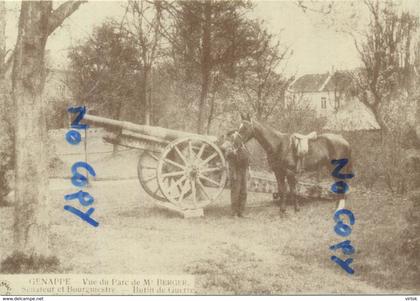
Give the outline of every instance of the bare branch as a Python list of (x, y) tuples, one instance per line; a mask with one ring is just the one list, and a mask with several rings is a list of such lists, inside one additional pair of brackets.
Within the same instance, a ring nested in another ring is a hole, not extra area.
[[(307, 5), (308, 1), (299, 0), (295, 4), (303, 10), (303, 12), (309, 11), (317, 13), (326, 14), (324, 15), (331, 14), (334, 3), (332, 0), (330, 3), (329, 1), (327, 7), (323, 6), (319, 9), (312, 7), (309, 5)], [(317, 4), (320, 2), (316, 1), (309, 1), (309, 2), (313, 4)]]

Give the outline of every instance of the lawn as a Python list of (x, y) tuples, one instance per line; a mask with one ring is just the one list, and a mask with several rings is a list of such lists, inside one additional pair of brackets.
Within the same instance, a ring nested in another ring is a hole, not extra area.
[[(196, 274), (196, 289), (199, 294), (263, 294), (408, 293), (420, 292), (420, 282), (412, 272), (412, 267), (420, 263), (409, 261), (400, 250), (404, 247), (403, 232), (409, 225), (405, 216), (411, 205), (408, 199), (379, 190), (367, 191), (361, 187), (351, 187), (347, 207), (356, 215), (356, 222), (349, 238), (356, 251), (352, 256), (355, 273), (351, 276), (329, 259), (334, 254), (343, 258), (341, 251), (334, 253), (329, 250), (330, 246), (344, 240), (335, 233), (333, 217), (335, 204), (327, 201), (313, 200), (303, 203), (300, 212), (295, 213), (290, 205), (286, 217), (280, 217), (278, 208), (270, 202), (271, 194), (250, 193), (246, 219), (234, 219), (229, 216), (229, 191), (225, 190), (220, 200), (205, 209), (205, 216), (201, 218), (183, 219), (177, 214), (157, 206), (154, 202), (141, 188), (136, 177), (136, 152), (124, 151), (115, 156), (108, 154), (92, 158), (90, 162), (98, 174), (97, 180), (87, 190), (95, 199), (93, 217), (99, 221), (99, 227), (94, 228), (63, 209), (64, 202), (63, 195), (77, 191), (65, 177), (71, 163), (78, 159), (79, 155), (62, 156), (64, 172), (50, 179), (51, 204), (50, 208), (51, 224), (50, 236), (52, 253), (58, 255), (65, 273), (122, 274)], [(2, 237), (0, 244), (0, 257), (4, 258), (10, 253), (12, 218), (12, 208), (0, 208), (0, 230)]]

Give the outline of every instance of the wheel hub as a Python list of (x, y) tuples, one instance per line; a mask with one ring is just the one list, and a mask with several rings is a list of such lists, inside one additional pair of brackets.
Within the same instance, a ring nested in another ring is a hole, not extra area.
[[(217, 145), (209, 141), (205, 138), (195, 137), (186, 137), (175, 140), (166, 146), (159, 160), (156, 174), (159, 187), (165, 197), (174, 205), (183, 209), (202, 208), (216, 199), (222, 193), (226, 178), (226, 171), (223, 169), (221, 174), (214, 166), (218, 161), (223, 168), (225, 165), (224, 157)], [(206, 181), (210, 183), (214, 185), (206, 185)], [(207, 187), (215, 188), (217, 189), (207, 189)]]
[(199, 173), (200, 170), (198, 166), (194, 165), (193, 165), (189, 167), (188, 171), (190, 178), (193, 178), (194, 179), (198, 177)]

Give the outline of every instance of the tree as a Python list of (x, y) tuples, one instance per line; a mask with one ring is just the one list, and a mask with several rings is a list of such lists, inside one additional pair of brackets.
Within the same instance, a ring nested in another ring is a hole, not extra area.
[(410, 66), (413, 64), (411, 58), (413, 37), (418, 25), (418, 19), (409, 13), (405, 12), (398, 13), (392, 2), (384, 2), (376, 0), (366, 0), (365, 3), (370, 15), (370, 23), (366, 32), (361, 40), (355, 39), (355, 45), (359, 53), (364, 68), (362, 72), (358, 72), (355, 81), (358, 86), (360, 91), (369, 91), (370, 95), (365, 93), (359, 98), (367, 107), (371, 109), (383, 131), (387, 133), (388, 129), (381, 113), (381, 106), (388, 101), (390, 96), (408, 87), (410, 78)]
[(288, 133), (308, 133), (312, 131), (316, 131), (320, 132), (325, 124), (326, 121), (325, 118), (319, 118), (311, 105), (303, 100), (303, 95), (300, 95), (296, 98), (291, 100), (284, 104), (280, 104), (280, 111), (276, 120), (272, 120), (273, 126), (281, 129), (281, 131)]
[(44, 63), (45, 47), (48, 37), (83, 3), (78, 1), (66, 1), (54, 10), (52, 1), (22, 1), (19, 20), (18, 33), (14, 54), (12, 77), (12, 93), (16, 112), (15, 135), (15, 220), (14, 229), (15, 247), (17, 251), (30, 255), (48, 255), (49, 249), (48, 239), (49, 217), (48, 188), (47, 133), (43, 102), (41, 97), (45, 81), (45, 68)]
[(161, 10), (159, 1), (131, 0), (127, 3), (126, 12), (121, 22), (109, 21), (104, 22), (101, 26), (97, 27), (87, 41), (73, 48), (69, 55), (72, 69), (77, 75), (73, 89), (79, 99), (85, 99), (104, 115), (117, 119), (121, 119), (126, 104), (130, 104), (133, 109), (127, 119), (151, 125), (153, 107), (151, 91), (152, 71), (155, 61), (159, 54), (160, 38), (160, 29)]
[(4, 1), (0, 1), (0, 94), (0, 127), (2, 131), (0, 134), (0, 206), (6, 203), (5, 198), (10, 190), (7, 173), (12, 167), (13, 161), (12, 148), (12, 128), (10, 123), (11, 119), (9, 115), (10, 111), (9, 96), (9, 88), (6, 82), (5, 75), (7, 67), (6, 60), (6, 37), (5, 33), (6, 23), (6, 10)]
[(5, 79), (4, 78), (6, 58), (6, 36), (5, 32), (6, 28), (6, 10), (5, 3), (4, 1), (0, 1), (0, 65), (0, 70), (1, 80)]
[[(322, 14), (322, 23), (328, 27), (334, 27), (336, 31), (349, 35), (353, 40), (361, 60), (362, 68), (353, 72), (353, 89), (358, 91), (358, 97), (373, 113), (384, 134), (389, 131), (383, 111), (390, 99), (411, 93), (415, 85), (413, 79), (413, 64), (414, 44), (418, 27), (418, 17), (400, 8), (399, 4), (392, 1), (365, 0), (360, 2), (350, 1), (344, 1), (340, 2), (326, 1), (317, 2), (313, 1), (297, 1), (297, 5), (305, 11), (309, 11)], [(368, 23), (363, 22), (366, 18)]]
[(197, 105), (197, 130), (200, 134), (205, 132), (205, 120), (209, 125), (213, 117), (214, 97), (208, 97), (216, 92), (217, 84), (216, 77), (220, 80), (226, 77), (231, 78), (235, 76), (235, 70), (239, 61), (250, 54), (254, 44), (250, 37), (248, 29), (249, 21), (245, 16), (252, 6), (248, 1), (209, 1), (178, 1), (174, 4), (165, 2), (164, 8), (172, 16), (174, 21), (170, 24), (171, 32), (164, 35), (171, 43), (174, 60), (180, 62), (186, 81), (191, 82), (197, 82), (199, 89), (199, 93)]
[(267, 119), (279, 105), (283, 103), (284, 97), (284, 93), (289, 81), (277, 72), (286, 65), (290, 52), (288, 47), (281, 46), (279, 41), (273, 42), (273, 36), (263, 29), (261, 23), (255, 22), (252, 27), (258, 46), (254, 52), (246, 59), (242, 62), (239, 68), (239, 76), (238, 85), (239, 89), (245, 97), (247, 105), (251, 107), (254, 112), (257, 119)]
[(126, 30), (136, 45), (137, 53), (136, 57), (140, 65), (140, 72), (138, 74), (140, 78), (138, 81), (140, 92), (140, 100), (144, 113), (144, 123), (148, 125), (151, 124), (153, 108), (152, 95), (152, 74), (153, 66), (157, 57), (159, 50), (161, 34), (160, 33), (161, 29), (162, 7), (161, 1), (134, 0), (130, 0), (127, 5), (127, 12), (129, 13), (126, 19), (124, 30)]
[(139, 75), (142, 71), (142, 65), (137, 56), (137, 43), (122, 29), (122, 25), (112, 21), (107, 21), (94, 29), (90, 37), (83, 43), (74, 47), (69, 53), (70, 63), (70, 68), (75, 75), (71, 84), (71, 88), (76, 99), (103, 115), (118, 120), (122, 118), (126, 104), (130, 105), (134, 108), (126, 118), (133, 121), (141, 119), (141, 106), (138, 102), (141, 92), (137, 84)]

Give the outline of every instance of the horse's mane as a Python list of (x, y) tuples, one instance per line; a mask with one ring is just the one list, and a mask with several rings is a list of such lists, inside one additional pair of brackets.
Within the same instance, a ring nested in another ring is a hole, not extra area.
[(266, 151), (272, 151), (276, 150), (279, 146), (280, 145), (285, 143), (285, 137), (286, 139), (289, 135), (272, 128), (272, 127), (262, 123), (257, 120), (253, 120), (250, 122), (254, 124), (254, 129), (256, 129), (261, 132), (261, 133), (260, 137), (255, 137), (263, 147)]
[(261, 122), (262, 121), (256, 120), (252, 120), (253, 123), (255, 123), (263, 128), (264, 128), (272, 132), (278, 136), (279, 138), (283, 138), (285, 135), (289, 135), (288, 133), (284, 133), (276, 129), (271, 126)]

